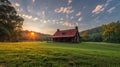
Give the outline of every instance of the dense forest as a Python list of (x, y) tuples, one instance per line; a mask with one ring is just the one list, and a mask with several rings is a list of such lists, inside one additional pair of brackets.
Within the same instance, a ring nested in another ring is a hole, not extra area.
[(116, 21), (118, 22), (112, 22), (108, 24), (103, 25), (92, 29), (87, 30), (80, 32), (81, 37), (83, 41), (87, 41), (100, 42), (104, 41), (107, 42), (120, 43), (120, 35), (119, 37), (120, 33), (120, 21)]

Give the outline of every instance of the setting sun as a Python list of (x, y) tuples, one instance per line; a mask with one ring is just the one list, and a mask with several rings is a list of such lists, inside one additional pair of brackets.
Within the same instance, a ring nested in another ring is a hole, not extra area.
[(34, 36), (36, 34), (33, 32), (31, 32), (31, 35)]

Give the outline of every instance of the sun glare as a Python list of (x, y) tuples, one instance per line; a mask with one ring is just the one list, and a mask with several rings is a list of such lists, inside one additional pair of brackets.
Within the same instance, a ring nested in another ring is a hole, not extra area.
[(33, 32), (31, 32), (31, 35), (34, 36), (36, 34)]

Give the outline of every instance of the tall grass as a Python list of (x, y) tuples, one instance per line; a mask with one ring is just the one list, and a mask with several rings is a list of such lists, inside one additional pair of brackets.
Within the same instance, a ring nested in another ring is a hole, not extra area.
[(0, 66), (3, 67), (119, 67), (120, 65), (120, 44), (109, 43), (97, 42), (85, 42), (76, 44), (64, 43), (56, 43), (38, 42), (19, 42), (15, 43), (0, 43)]

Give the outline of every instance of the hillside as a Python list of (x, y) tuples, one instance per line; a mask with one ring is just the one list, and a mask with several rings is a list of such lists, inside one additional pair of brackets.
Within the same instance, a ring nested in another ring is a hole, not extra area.
[(47, 34), (45, 34), (38, 32), (31, 31), (25, 30), (26, 31), (22, 31), (22, 35), (20, 36), (22, 36), (21, 40), (24, 41), (30, 41), (34, 39), (31, 37), (31, 32), (35, 33), (34, 34), (34, 36), (33, 36), (35, 41), (46, 41), (51, 39), (51, 35)]
[(88, 33), (88, 37), (87, 41), (98, 42), (102, 42), (103, 41), (102, 36), (102, 26), (101, 26), (94, 28), (90, 29), (80, 32), (81, 37), (83, 33), (86, 32)]
[(116, 21), (118, 22), (112, 22), (108, 24), (105, 24), (101, 26), (91, 29), (80, 32), (81, 36), (82, 37), (84, 41), (89, 41), (100, 42), (104, 41), (105, 42), (118, 43), (120, 43), (120, 36), (119, 38), (120, 32), (120, 21)]
[(87, 34), (93, 35), (91, 34), (100, 33), (102, 32), (102, 26), (100, 26), (95, 28), (94, 28), (83, 31), (80, 32), (80, 34), (81, 34), (86, 31), (89, 33)]
[(120, 67), (120, 49), (120, 44), (109, 43), (99, 42), (84, 42), (77, 44), (58, 43), (53, 43), (41, 42), (19, 42), (15, 43), (0, 43), (0, 66), (3, 67)]

